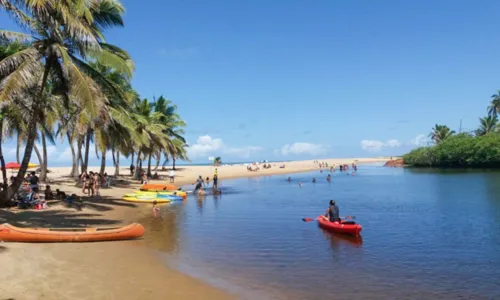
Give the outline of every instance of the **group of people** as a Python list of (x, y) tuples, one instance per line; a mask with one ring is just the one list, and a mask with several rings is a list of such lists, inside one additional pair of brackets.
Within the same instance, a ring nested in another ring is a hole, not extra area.
[[(193, 193), (198, 194), (198, 196), (202, 196), (205, 195), (205, 188), (209, 187), (210, 183), (210, 177), (206, 177), (206, 180), (203, 179), (202, 175), (199, 175), (199, 176), (193, 184), (195, 187)], [(214, 194), (218, 194), (221, 192), (218, 188), (218, 171), (216, 167), (212, 180), (213, 184), (212, 185), (212, 189)]]
[(82, 192), (83, 194), (87, 194), (90, 196), (100, 196), (100, 187), (102, 186), (106, 186), (108, 178), (107, 172), (101, 175), (101, 174), (97, 172), (91, 172), (93, 171), (88, 172), (88, 174), (85, 170), (80, 176), (80, 179), (82, 183)]

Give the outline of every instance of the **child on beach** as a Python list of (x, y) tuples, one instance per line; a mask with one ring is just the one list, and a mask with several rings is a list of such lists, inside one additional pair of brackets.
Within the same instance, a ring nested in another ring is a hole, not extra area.
[(156, 215), (156, 214), (159, 210), (159, 208), (157, 204), (157, 201), (154, 201), (153, 203), (152, 212), (153, 210), (153, 215), (157, 216)]

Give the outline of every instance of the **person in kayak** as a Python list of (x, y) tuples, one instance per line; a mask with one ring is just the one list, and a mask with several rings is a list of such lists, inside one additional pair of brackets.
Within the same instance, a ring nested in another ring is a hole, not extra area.
[(327, 210), (325, 214), (325, 216), (327, 219), (328, 217), (331, 222), (341, 222), (341, 220), (339, 216), (339, 209), (334, 200), (330, 200), (329, 204), (329, 208)]

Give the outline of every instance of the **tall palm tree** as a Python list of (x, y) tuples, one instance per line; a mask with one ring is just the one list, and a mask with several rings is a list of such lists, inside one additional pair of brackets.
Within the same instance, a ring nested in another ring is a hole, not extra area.
[(102, 86), (113, 87), (100, 73), (89, 65), (89, 61), (96, 60), (128, 74), (133, 71), (133, 65), (127, 53), (118, 47), (105, 43), (102, 31), (108, 27), (123, 26), (122, 16), (124, 9), (117, 0), (69, 0), (65, 1), (51, 0), (36, 1), (0, 0), (0, 8), (4, 8), (29, 34), (11, 32), (0, 29), (0, 37), (5, 41), (25, 41), (29, 44), (26, 49), (21, 50), (0, 61), (0, 103), (11, 102), (28, 91), (36, 91), (36, 95), (29, 98), (30, 116), (26, 131), (26, 146), (18, 175), (13, 185), (0, 195), (0, 200), (8, 200), (19, 187), (26, 172), (36, 138), (40, 112), (43, 107), (43, 96), (48, 82), (52, 82), (61, 91), (63, 104), (68, 107), (70, 101), (74, 101), (79, 109), (85, 110), (87, 121), (99, 117), (99, 113), (106, 109), (107, 97), (102, 91)]
[(498, 93), (492, 95), (490, 104), (488, 107), (488, 115), (494, 117), (492, 116), (497, 116), (498, 113), (500, 113), (500, 90), (496, 92)]
[(445, 125), (440, 125), (436, 124), (429, 136), (434, 142), (438, 144), (442, 142), (446, 139), (454, 134), (455, 134), (455, 132)]
[(479, 119), (480, 121), (480, 126), (476, 131), (476, 135), (480, 136), (496, 131), (498, 128), (498, 120), (496, 115), (494, 116), (489, 115), (487, 116)]

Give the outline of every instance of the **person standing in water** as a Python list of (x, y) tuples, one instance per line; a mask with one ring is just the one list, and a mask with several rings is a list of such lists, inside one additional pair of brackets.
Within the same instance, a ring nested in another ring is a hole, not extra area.
[(332, 175), (328, 174), (327, 179), (328, 182), (332, 181), (331, 180), (331, 176)]
[(218, 175), (216, 174), (214, 174), (213, 179), (213, 189), (216, 190), (217, 190), (218, 184)]
[(195, 193), (202, 188), (204, 183), (203, 179), (201, 175), (199, 175), (199, 176), (195, 183), (194, 182), (195, 186), (195, 190), (192, 192)]
[(341, 220), (339, 216), (339, 209), (334, 200), (330, 200), (329, 204), (329, 208), (327, 210), (325, 214), (325, 217), (329, 218), (330, 222), (341, 222)]

